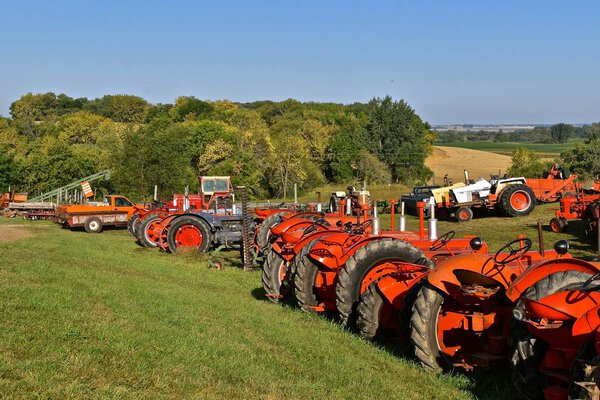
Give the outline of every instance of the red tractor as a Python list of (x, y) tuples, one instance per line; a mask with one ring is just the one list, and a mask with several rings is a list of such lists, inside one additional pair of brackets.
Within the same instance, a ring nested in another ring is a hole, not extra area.
[[(578, 191), (576, 196), (565, 197), (560, 199), (560, 208), (555, 211), (555, 217), (551, 219), (549, 225), (551, 230), (556, 233), (567, 232), (569, 220), (582, 220), (585, 222), (591, 223), (598, 217), (594, 215), (594, 209), (597, 208), (597, 204), (600, 199), (600, 194), (588, 194)], [(589, 224), (588, 225), (587, 232), (591, 231)]]
[(513, 311), (514, 320), (511, 330), (512, 355), (511, 359), (513, 368), (512, 381), (520, 396), (525, 399), (565, 400), (570, 399), (596, 399), (600, 398), (600, 313), (600, 294), (598, 282), (600, 278), (600, 263), (573, 259), (561, 259), (546, 262), (528, 270), (517, 278), (508, 289), (507, 296), (516, 306)]
[[(506, 362), (509, 354), (508, 341), (515, 298), (507, 294), (507, 290), (520, 275), (542, 263), (554, 259), (561, 262), (570, 258), (568, 251), (568, 242), (559, 240), (552, 251), (544, 250), (540, 239), (540, 251), (530, 251), (532, 244), (531, 239), (519, 238), (506, 244), (493, 255), (481, 254), (465, 254), (452, 257), (439, 263), (427, 276), (414, 301), (410, 323), (410, 335), (416, 356), (425, 368), (436, 371), (441, 371), (458, 368), (469, 370), (479, 367), (487, 367)], [(541, 239), (541, 224), (539, 228)]]

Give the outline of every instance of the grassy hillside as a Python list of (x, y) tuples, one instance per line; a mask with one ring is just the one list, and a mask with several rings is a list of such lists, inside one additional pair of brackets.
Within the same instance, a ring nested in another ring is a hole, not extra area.
[(525, 142), (513, 142), (497, 143), (489, 141), (473, 141), (471, 142), (463, 142), (439, 143), (439, 145), (472, 149), (486, 151), (499, 154), (510, 155), (515, 148), (520, 147), (525, 147), (536, 153), (541, 157), (548, 158), (558, 157), (563, 151), (575, 145), (578, 141), (570, 141), (564, 144), (545, 144)]
[[(228, 399), (232, 398), (387, 399), (505, 399), (510, 397), (510, 381), (505, 367), (477, 375), (437, 375), (425, 372), (407, 355), (405, 346), (379, 347), (361, 340), (324, 318), (305, 314), (291, 307), (274, 305), (264, 299), (258, 272), (246, 273), (234, 267), (221, 271), (209, 269), (205, 257), (173, 256), (137, 247), (124, 231), (111, 230), (98, 235), (69, 231), (47, 222), (30, 222), (1, 219), (0, 224), (0, 317), (0, 398), (23, 398), (169, 398)], [(547, 221), (555, 204), (537, 208), (533, 216), (520, 219), (491, 218), (475, 220), (467, 224), (442, 223), (440, 232), (450, 229), (483, 236), (494, 250), (520, 232), (535, 238), (535, 220)], [(576, 229), (575, 252), (580, 255), (591, 253), (580, 231)], [(548, 246), (558, 238), (570, 236), (546, 233)], [(416, 220), (411, 218), (408, 226), (416, 227)]]

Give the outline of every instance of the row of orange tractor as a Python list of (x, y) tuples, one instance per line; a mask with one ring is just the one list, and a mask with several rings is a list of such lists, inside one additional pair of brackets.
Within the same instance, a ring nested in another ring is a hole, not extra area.
[[(263, 286), (267, 298), (274, 302), (293, 302), (303, 311), (325, 314), (367, 340), (403, 340), (411, 344), (415, 356), (425, 368), (435, 371), (485, 369), (496, 365), (511, 364), (513, 386), (523, 399), (599, 399), (600, 354), (600, 261), (579, 259), (570, 256), (568, 242), (560, 240), (550, 250), (544, 247), (541, 225), (535, 250), (531, 239), (519, 236), (491, 255), (484, 240), (473, 236), (456, 237), (453, 231), (438, 235), (435, 220), (425, 221), (426, 203), (418, 202), (419, 230), (396, 229), (396, 220), (395, 207), (391, 208), (391, 230), (380, 229), (379, 219), (366, 191), (350, 188), (345, 194), (339, 194), (336, 212), (323, 212), (320, 205), (301, 212), (294, 208), (256, 207), (250, 213), (243, 201), (240, 211), (229, 201), (230, 191), (203, 190), (201, 195), (177, 195), (169, 202), (157, 203), (151, 208), (139, 209), (130, 220), (130, 232), (143, 244), (174, 252), (190, 247), (203, 253), (218, 245), (239, 245), (261, 265)], [(561, 198), (561, 212), (570, 212), (575, 216), (573, 205), (589, 201), (586, 209), (597, 200), (579, 192), (574, 196)], [(239, 227), (223, 227), (227, 218)], [(230, 235), (233, 230), (243, 234)]]
[(512, 365), (512, 381), (520, 397), (528, 399), (599, 399), (600, 357), (600, 261), (572, 258), (567, 241), (560, 240), (550, 249), (544, 248), (541, 225), (538, 226), (538, 243), (535, 250), (531, 239), (519, 236), (492, 255), (484, 241), (474, 236), (456, 237), (452, 231), (437, 236), (435, 223), (424, 221), (425, 202), (419, 203), (419, 230), (394, 230), (396, 217), (393, 206), (391, 230), (381, 231), (377, 214), (366, 201), (348, 192), (349, 201), (342, 200), (337, 213), (301, 212), (274, 209), (262, 214), (268, 215), (256, 229), (255, 245), (262, 258), (262, 283), (267, 297), (274, 302), (292, 302), (304, 311), (326, 314), (366, 340), (403, 340), (411, 344), (415, 356), (425, 368), (435, 371), (462, 370), (468, 371), (506, 364)]

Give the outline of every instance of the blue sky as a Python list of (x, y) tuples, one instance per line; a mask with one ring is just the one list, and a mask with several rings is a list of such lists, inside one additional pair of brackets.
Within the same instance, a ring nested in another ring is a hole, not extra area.
[(9, 104), (25, 92), (63, 92), (74, 97), (122, 93), (139, 95), (153, 102), (170, 102), (179, 95), (192, 95), (204, 99), (228, 99), (239, 101), (294, 98), (305, 101), (329, 101), (349, 103), (387, 94), (407, 100), (425, 120), (433, 124), (460, 123), (539, 123), (600, 121), (600, 2), (596, 1), (269, 1), (72, 1), (5, 1), (0, 3), (0, 114), (7, 115)]

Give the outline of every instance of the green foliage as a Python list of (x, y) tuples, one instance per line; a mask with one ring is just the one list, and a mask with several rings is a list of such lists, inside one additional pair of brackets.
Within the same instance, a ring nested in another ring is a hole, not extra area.
[(169, 109), (169, 114), (173, 119), (175, 121), (180, 122), (187, 119), (195, 119), (207, 116), (211, 112), (213, 107), (210, 103), (200, 100), (192, 96), (183, 96), (177, 98), (173, 107)]
[(550, 128), (550, 132), (553, 142), (558, 143), (565, 143), (568, 141), (569, 137), (573, 135), (574, 131), (574, 127), (572, 125), (561, 123), (554, 125)]
[(84, 105), (84, 109), (91, 112), (111, 119), (116, 122), (129, 122), (142, 123), (146, 118), (146, 114), (150, 106), (147, 101), (139, 97), (131, 95), (106, 95), (101, 98), (90, 101)]
[(165, 120), (156, 120), (148, 125), (141, 127), (132, 126), (127, 130), (123, 139), (123, 146), (120, 152), (118, 162), (115, 167), (114, 180), (121, 193), (133, 196), (152, 193), (154, 185), (158, 185), (161, 190), (166, 193), (181, 192), (185, 185), (193, 182), (187, 182), (190, 172), (189, 158), (187, 157), (188, 143), (187, 138), (177, 134), (178, 127)]
[(14, 151), (10, 150), (8, 146), (0, 144), (0, 193), (7, 191), (10, 187), (14, 187), (19, 182), (20, 178), (20, 173), (19, 168), (15, 160)]
[(409, 105), (404, 101), (393, 101), (389, 95), (382, 99), (378, 98), (369, 101), (370, 120), (367, 126), (368, 135), (364, 138), (367, 145), (374, 154), (388, 166), (394, 181), (413, 182), (421, 182), (431, 177), (431, 171), (424, 166), (424, 162), (431, 149), (434, 137), (428, 124), (424, 123)]
[(568, 150), (567, 150), (560, 155), (565, 164), (569, 166), (571, 171), (583, 178), (590, 178), (600, 174), (600, 139), (594, 139), (584, 144), (580, 143)]
[(544, 178), (544, 172), (549, 171), (550, 163), (541, 161), (538, 155), (524, 147), (519, 147), (514, 149), (512, 155), (512, 164), (508, 171), (509, 176), (518, 177), (522, 176), (528, 178)]
[(426, 179), (430, 173), (424, 166), (424, 160), (430, 150), (434, 137), (429, 128), (404, 101), (394, 102), (389, 96), (384, 99), (375, 99), (369, 104), (304, 103), (291, 99), (280, 102), (264, 101), (240, 105), (227, 100), (204, 101), (188, 96), (178, 97), (173, 104), (150, 104), (140, 97), (129, 95), (108, 95), (91, 100), (71, 98), (65, 95), (27, 93), (11, 105), (11, 119), (0, 118), (0, 145), (10, 150), (10, 157), (1, 161), (3, 170), (10, 170), (3, 182), (14, 181), (17, 189), (34, 193), (47, 190), (106, 168), (112, 169), (113, 179), (108, 183), (99, 183), (101, 190), (118, 192), (138, 198), (151, 193), (153, 185), (158, 184), (162, 195), (168, 197), (173, 192), (181, 192), (186, 183), (195, 191), (199, 174), (230, 175), (235, 185), (246, 185), (254, 197), (288, 196), (295, 183), (305, 191), (330, 182), (353, 185), (358, 180), (366, 180), (370, 183), (389, 183), (392, 179), (409, 183)]

